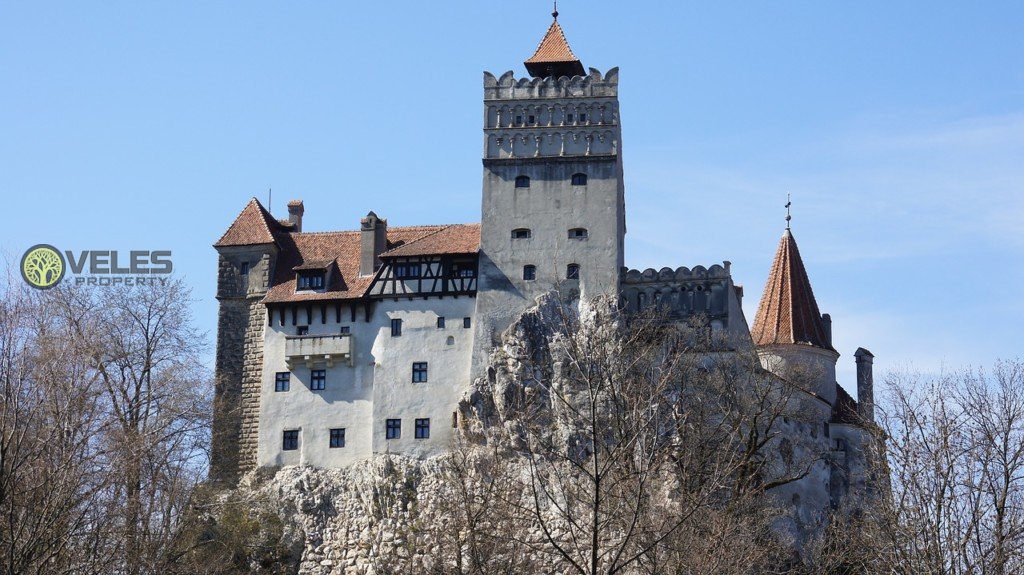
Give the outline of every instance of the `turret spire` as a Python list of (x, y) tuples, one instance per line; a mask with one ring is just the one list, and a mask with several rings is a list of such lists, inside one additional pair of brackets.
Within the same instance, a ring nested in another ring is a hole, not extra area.
[(775, 257), (755, 319), (751, 334), (756, 345), (793, 344), (803, 344), (834, 351), (829, 333), (818, 307), (795, 240), (788, 225), (778, 246)]
[(583, 65), (573, 53), (558, 22), (557, 2), (555, 2), (552, 14), (553, 21), (534, 54), (524, 62), (528, 72), (535, 77), (584, 76), (585, 72)]

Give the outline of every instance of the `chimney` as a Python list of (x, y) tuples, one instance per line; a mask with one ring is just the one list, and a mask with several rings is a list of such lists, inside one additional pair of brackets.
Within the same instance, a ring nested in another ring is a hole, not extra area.
[(869, 351), (863, 348), (858, 348), (854, 354), (857, 368), (857, 388), (858, 412), (862, 419), (867, 422), (874, 422), (873, 368), (873, 354)]
[(294, 231), (301, 232), (302, 222), (302, 217), (304, 213), (304, 206), (302, 200), (293, 200), (288, 202), (287, 207), (289, 216), (288, 221), (292, 224)]
[(379, 255), (385, 251), (387, 243), (386, 238), (387, 221), (378, 217), (374, 212), (370, 211), (365, 218), (361, 218), (360, 276), (371, 276), (380, 266)]
[(821, 315), (822, 322), (825, 332), (826, 340), (829, 346), (833, 346), (832, 337), (832, 320), (830, 314), (825, 313)]

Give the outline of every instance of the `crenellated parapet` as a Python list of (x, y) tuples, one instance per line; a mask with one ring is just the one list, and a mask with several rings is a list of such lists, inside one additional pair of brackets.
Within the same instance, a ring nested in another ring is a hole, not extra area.
[(497, 78), (490, 72), (484, 72), (484, 101), (497, 100), (546, 99), (565, 98), (617, 98), (618, 76), (618, 68), (614, 67), (602, 76), (599, 70), (591, 67), (587, 76), (530, 78), (515, 78), (514, 72), (509, 70)]
[(658, 270), (651, 268), (642, 271), (634, 269), (624, 269), (620, 285), (621, 303), (624, 309), (631, 311), (641, 311), (652, 306), (659, 306), (666, 310), (671, 318), (683, 319), (700, 314), (705, 315), (713, 327), (722, 328), (728, 327), (730, 304), (733, 288), (730, 270), (730, 262), (726, 261), (721, 265), (703, 266), (672, 268), (665, 267)]
[(618, 73), (615, 67), (603, 76), (593, 67), (587, 76), (532, 78), (515, 78), (513, 72), (507, 72), (497, 79), (485, 71), (485, 114), (484, 123), (486, 159), (513, 159), (588, 156), (612, 156), (619, 153), (619, 111), (617, 97)]

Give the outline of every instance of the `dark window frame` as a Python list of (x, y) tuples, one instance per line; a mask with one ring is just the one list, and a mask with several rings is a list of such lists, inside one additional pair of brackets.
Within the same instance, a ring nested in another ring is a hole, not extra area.
[(403, 323), (401, 318), (391, 318), (391, 337), (398, 337), (402, 335), (402, 323)]
[(516, 228), (511, 231), (511, 239), (530, 239), (532, 236), (532, 230), (529, 228)]
[(322, 391), (326, 389), (326, 369), (310, 369), (310, 391)]
[(585, 228), (570, 228), (567, 233), (569, 239), (588, 239), (589, 235), (589, 231)]
[(523, 281), (536, 281), (536, 266), (531, 264), (523, 265)]
[(463, 329), (467, 329), (471, 327), (471, 317), (464, 317), (463, 320)]
[(571, 185), (576, 186), (586, 186), (588, 182), (588, 178), (587, 174), (583, 173), (576, 173), (571, 176)]
[(430, 435), (430, 418), (415, 418), (414, 439), (429, 439)]
[(566, 273), (566, 279), (571, 280), (578, 280), (580, 273), (580, 265), (575, 263), (567, 264)]
[(282, 451), (289, 451), (298, 450), (299, 438), (299, 430), (284, 430), (282, 436)]
[(386, 423), (385, 427), (386, 433), (386, 439), (401, 439), (401, 419), (386, 419)]
[(345, 448), (345, 428), (329, 428), (329, 448)]
[(296, 335), (299, 336), (304, 336), (308, 335), (309, 327), (309, 326), (304, 325), (302, 326), (297, 326), (296, 331)]
[(531, 181), (529, 176), (524, 175), (520, 175), (515, 177), (514, 186), (516, 188), (531, 188)]
[(321, 271), (316, 272), (299, 272), (298, 274), (296, 288), (298, 290), (314, 290), (323, 289), (325, 285), (325, 272)]
[(396, 279), (417, 279), (422, 277), (422, 268), (420, 262), (400, 262), (394, 264), (394, 275)]
[(445, 329), (445, 317), (443, 316), (438, 316), (437, 319), (437, 323), (436, 325), (437, 329)]
[(429, 367), (428, 362), (413, 362), (412, 367), (412, 383), (423, 383), (428, 382), (428, 375)]
[(284, 372), (275, 372), (275, 392), (290, 392), (290, 382), (291, 372), (286, 371)]

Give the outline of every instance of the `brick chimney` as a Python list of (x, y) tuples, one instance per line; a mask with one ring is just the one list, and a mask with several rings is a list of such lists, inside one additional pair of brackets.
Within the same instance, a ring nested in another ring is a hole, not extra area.
[(302, 200), (293, 200), (288, 202), (287, 207), (289, 216), (288, 221), (293, 225), (293, 229), (297, 232), (301, 232), (302, 223), (302, 219), (304, 212), (304, 206)]
[(387, 221), (379, 217), (371, 210), (361, 221), (360, 276), (366, 276), (373, 275), (380, 265), (379, 255), (385, 251), (387, 244), (386, 237)]
[(873, 354), (869, 351), (863, 348), (858, 348), (854, 354), (857, 368), (857, 388), (858, 412), (861, 418), (867, 422), (874, 422), (873, 370)]

